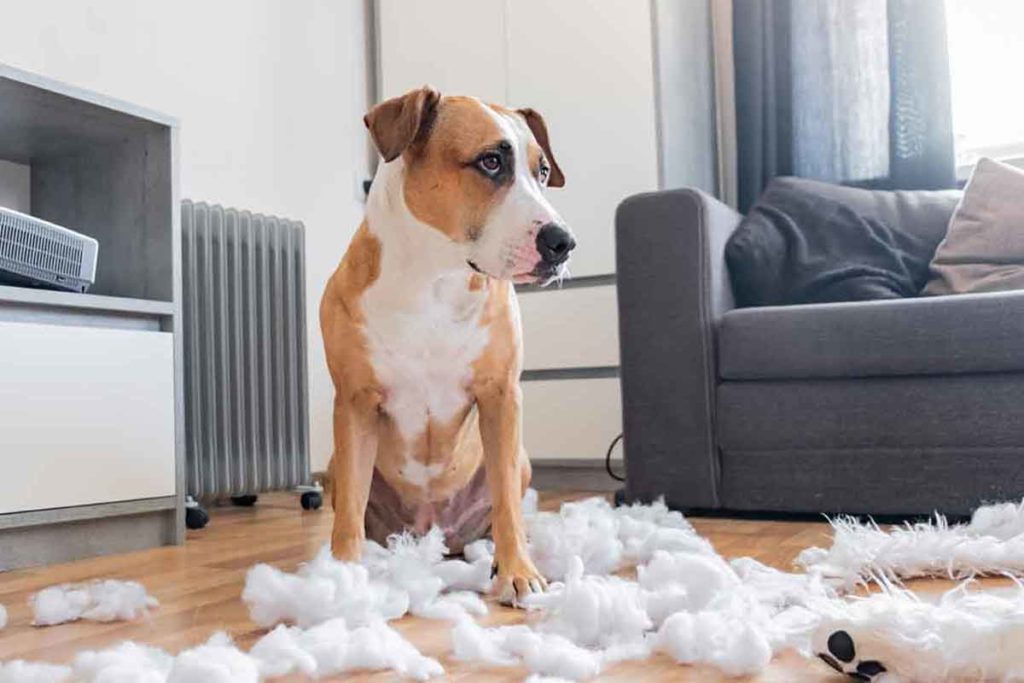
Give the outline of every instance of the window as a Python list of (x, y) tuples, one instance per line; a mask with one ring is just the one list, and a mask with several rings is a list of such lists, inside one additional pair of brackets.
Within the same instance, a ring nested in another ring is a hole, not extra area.
[(946, 0), (952, 95), (953, 122), (958, 170), (965, 176), (980, 157), (987, 156), (1024, 166), (1024, 89), (1021, 73), (1024, 66), (1024, 0)]

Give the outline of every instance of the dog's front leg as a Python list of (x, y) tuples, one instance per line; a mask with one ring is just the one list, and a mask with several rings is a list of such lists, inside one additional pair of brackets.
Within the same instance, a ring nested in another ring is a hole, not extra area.
[(333, 485), (332, 503), (335, 516), (331, 539), (332, 554), (340, 560), (354, 561), (359, 559), (365, 537), (365, 513), (377, 455), (380, 393), (371, 389), (364, 389), (345, 397), (339, 390), (334, 407), (334, 436), (335, 448), (330, 469)]
[(517, 600), (532, 592), (541, 592), (547, 585), (528, 556), (522, 511), (523, 477), (520, 461), (521, 393), (518, 384), (513, 380), (488, 385), (477, 397), (487, 479), (492, 502), (492, 532), (495, 544), (496, 576), (493, 591), (504, 604), (516, 604)]

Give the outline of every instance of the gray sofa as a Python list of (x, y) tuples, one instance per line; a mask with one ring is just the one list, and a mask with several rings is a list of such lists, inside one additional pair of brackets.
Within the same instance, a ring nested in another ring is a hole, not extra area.
[[(617, 258), (627, 499), (648, 500), (664, 495), (671, 506), (684, 509), (792, 513), (868, 513), (880, 515), (966, 514), (981, 502), (1020, 499), (1024, 493), (1024, 292), (846, 303), (735, 309), (723, 255), (726, 241), (742, 217), (711, 197), (695, 190), (674, 190), (630, 197), (620, 205), (617, 216)], [(877, 192), (812, 183), (824, 194), (844, 202), (857, 211), (924, 236), (938, 245), (957, 200), (957, 193)]]

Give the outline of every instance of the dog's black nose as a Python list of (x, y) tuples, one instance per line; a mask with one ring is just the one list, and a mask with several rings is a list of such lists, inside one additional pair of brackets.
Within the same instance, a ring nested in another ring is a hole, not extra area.
[(537, 249), (545, 263), (552, 265), (559, 265), (567, 260), (571, 251), (577, 245), (571, 235), (563, 228), (553, 223), (542, 226), (537, 235), (536, 242)]

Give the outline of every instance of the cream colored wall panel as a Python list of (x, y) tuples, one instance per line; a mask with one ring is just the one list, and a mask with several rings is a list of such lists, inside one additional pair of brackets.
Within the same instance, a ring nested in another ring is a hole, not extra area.
[(556, 459), (603, 459), (608, 446), (621, 431), (621, 403), (618, 378), (596, 379), (532, 381), (523, 383), (524, 441), (531, 460)]
[(524, 337), (524, 368), (528, 370), (584, 367), (617, 366), (619, 362), (619, 349), (616, 289), (614, 285), (557, 290), (552, 288), (537, 292), (523, 293), (519, 295)]
[(505, 0), (432, 0), (425, 2), (402, 0), (378, 0), (380, 94), (382, 99), (392, 97), (425, 84), (431, 84), (443, 93), (473, 95), (492, 102), (505, 102), (507, 81), (507, 50), (505, 30)]
[(566, 187), (549, 191), (550, 198), (577, 234), (579, 246), (573, 256), (572, 271), (575, 275), (601, 274), (614, 272), (614, 214), (619, 201), (632, 194), (658, 189), (653, 47), (650, 3), (642, 0), (515, 0), (508, 3), (509, 67), (508, 99), (513, 106), (531, 106), (543, 114), (549, 126), (553, 150), (567, 178)]
[(0, 513), (6, 513), (167, 496), (175, 494), (173, 354), (171, 333), (117, 329), (83, 328), (26, 323), (0, 322), (0, 507)]

